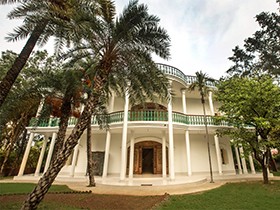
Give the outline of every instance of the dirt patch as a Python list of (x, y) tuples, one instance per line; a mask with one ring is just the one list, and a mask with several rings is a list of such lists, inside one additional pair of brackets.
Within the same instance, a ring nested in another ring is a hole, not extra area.
[[(107, 210), (132, 210), (130, 209), (138, 210), (142, 210), (151, 209), (155, 206), (162, 202), (163, 200), (167, 199), (168, 195), (156, 196), (137, 196), (115, 195), (104, 195), (85, 193), (80, 194), (47, 194), (44, 199), (44, 202), (62, 203), (68, 206), (79, 208), (94, 210), (106, 209)], [(0, 204), (3, 204), (17, 201), (21, 203), (26, 199), (27, 195), (5, 195), (0, 197)]]

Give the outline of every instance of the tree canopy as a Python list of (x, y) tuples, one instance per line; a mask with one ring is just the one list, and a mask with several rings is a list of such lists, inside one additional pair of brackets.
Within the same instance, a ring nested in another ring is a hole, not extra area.
[[(252, 153), (254, 152), (255, 157), (263, 167), (266, 168), (268, 163), (270, 150), (272, 148), (280, 145), (280, 138), (275, 138), (275, 128), (280, 125), (280, 88), (269, 75), (264, 75), (247, 78), (234, 76), (228, 79), (221, 80), (217, 87), (219, 87), (215, 98), (222, 104), (219, 108), (220, 111), (225, 114), (223, 118), (236, 128), (236, 129), (223, 130), (222, 133), (230, 134), (238, 143), (242, 142), (245, 146), (250, 145)], [(267, 173), (267, 169), (263, 169), (263, 173)], [(271, 137), (274, 132), (274, 138)]]
[(243, 76), (263, 73), (267, 73), (276, 76), (280, 77), (280, 17), (279, 13), (262, 12), (256, 16), (256, 20), (260, 27), (250, 38), (245, 39), (243, 48), (236, 46), (233, 50), (233, 55), (229, 58), (234, 64), (227, 72), (233, 75), (234, 74), (243, 75)]

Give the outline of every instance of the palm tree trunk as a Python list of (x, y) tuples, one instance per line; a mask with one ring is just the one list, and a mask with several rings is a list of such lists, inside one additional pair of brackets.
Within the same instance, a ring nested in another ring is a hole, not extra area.
[(89, 120), (87, 128), (87, 164), (88, 162), (87, 167), (88, 167), (87, 170), (89, 177), (89, 183), (88, 187), (95, 187), (96, 185), (94, 177), (93, 164), (93, 157), (91, 149), (91, 120)]
[(68, 94), (66, 89), (66, 94), (64, 98), (63, 97), (63, 102), (61, 107), (61, 111), (62, 115), (61, 114), (59, 125), (59, 130), (57, 136), (57, 138), (55, 144), (55, 148), (54, 153), (52, 159), (55, 159), (59, 152), (63, 146), (64, 141), (68, 125), (68, 121), (71, 114), (71, 98)]
[(11, 128), (13, 129), (13, 135), (11, 135), (9, 139), (10, 141), (6, 148), (4, 150), (4, 158), (3, 162), (1, 166), (0, 173), (0, 175), (2, 175), (6, 167), (6, 165), (9, 159), (10, 155), (14, 148), (16, 141), (18, 141), (20, 134), (25, 130), (25, 126), (27, 126), (27, 113), (23, 113), (21, 116), (21, 117), (15, 126), (15, 127)]
[(1, 107), (5, 100), (16, 79), (20, 72), (23, 68), (27, 61), (37, 42), (44, 30), (49, 21), (45, 20), (40, 24), (36, 26), (30, 36), (22, 50), (5, 76), (0, 83), (0, 107)]
[(212, 164), (211, 157), (210, 146), (209, 135), (207, 122), (206, 113), (205, 106), (205, 102), (204, 98), (200, 99), (202, 100), (203, 109), (204, 121), (206, 133), (207, 144), (208, 154), (209, 163), (210, 177), (210, 183), (214, 183), (213, 179)]
[(56, 158), (53, 160), (45, 174), (42, 176), (37, 185), (29, 195), (23, 205), (21, 209), (36, 209), (38, 205), (42, 200), (60, 171), (71, 154), (74, 148), (77, 144), (79, 139), (88, 125), (88, 122), (92, 114), (94, 107), (99, 104), (99, 99), (100, 91), (97, 91), (97, 94), (94, 95), (90, 95), (83, 112), (77, 123), (73, 129), (71, 135), (67, 139), (64, 144), (61, 150), (58, 154)]

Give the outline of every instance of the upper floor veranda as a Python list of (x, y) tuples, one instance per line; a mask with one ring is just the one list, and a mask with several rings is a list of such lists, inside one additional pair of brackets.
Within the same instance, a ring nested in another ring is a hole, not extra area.
[[(148, 101), (143, 104), (133, 104), (129, 103), (129, 99), (125, 97), (117, 95), (113, 93), (109, 98), (107, 106), (108, 114), (106, 117), (108, 124), (114, 125), (123, 123), (125, 114), (127, 112), (127, 120), (132, 124), (149, 124), (151, 125), (157, 123), (165, 124), (169, 121), (168, 116), (172, 116), (172, 122), (176, 124), (190, 126), (204, 126), (203, 112), (200, 95), (198, 90), (190, 91), (188, 90), (190, 85), (196, 80), (196, 76), (188, 76), (178, 69), (168, 65), (158, 64), (159, 69), (165, 74), (170, 81), (171, 85), (172, 97), (170, 101), (161, 102), (157, 101), (152, 102)], [(215, 89), (214, 83), (208, 83), (210, 90), (205, 104), (207, 124), (210, 126), (228, 126), (227, 122), (216, 122), (213, 116), (218, 114), (219, 103), (213, 100), (211, 89)], [(58, 127), (59, 118), (51, 118), (49, 119), (41, 120), (33, 119), (31, 122), (30, 127), (40, 127), (44, 128), (49, 127)], [(77, 120), (76, 118), (71, 118), (68, 125), (71, 127), (74, 126)], [(97, 120), (93, 116), (92, 125), (98, 125)], [(167, 114), (172, 111), (171, 115)], [(169, 104), (171, 108), (168, 108)]]

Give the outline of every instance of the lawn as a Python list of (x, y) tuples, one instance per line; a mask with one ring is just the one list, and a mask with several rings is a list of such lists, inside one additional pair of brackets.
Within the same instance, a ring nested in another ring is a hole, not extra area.
[(189, 195), (181, 195), (171, 196), (167, 202), (163, 203), (157, 208), (158, 210), (173, 209), (205, 209), (209, 210), (242, 209), (246, 210), (249, 209), (259, 210), (268, 209), (273, 210), (280, 209), (280, 181), (274, 181), (268, 185), (263, 185), (262, 182), (254, 182), (230, 183), (223, 186), (219, 188), (209, 191), (201, 193)]
[[(36, 185), (37, 184), (27, 183), (0, 183), (0, 195), (7, 194), (14, 194), (18, 193), (22, 194), (26, 193), (26, 194), (31, 192)], [(65, 185), (52, 185), (49, 191), (50, 192), (69, 192), (74, 191), (70, 189)]]
[[(155, 210), (190, 209), (213, 209), (217, 210), (232, 209), (245, 210), (250, 209), (259, 210), (268, 209), (273, 210), (280, 209), (280, 181), (273, 181), (268, 185), (263, 185), (261, 181), (250, 182), (232, 183), (226, 184), (219, 188), (212, 190), (200, 193), (186, 195), (158, 196), (133, 196), (111, 195), (101, 195), (85, 193), (64, 193), (57, 194), (53, 193), (48, 193), (43, 202), (39, 205), (39, 209), (59, 209), (63, 210), (80, 209), (111, 209), (130, 210), (151, 209)], [(11, 195), (0, 195), (0, 210), (11, 209), (19, 209), (23, 202), (26, 198), (26, 194), (22, 195), (11, 194), (12, 193), (24, 193), (29, 192), (34, 186), (34, 184), (14, 184), (0, 183), (0, 192), (3, 194), (9, 194)], [(66, 186), (52, 186), (49, 192), (67, 192), (72, 191)]]
[(280, 171), (276, 171), (278, 172), (272, 172), (274, 176), (280, 176)]

